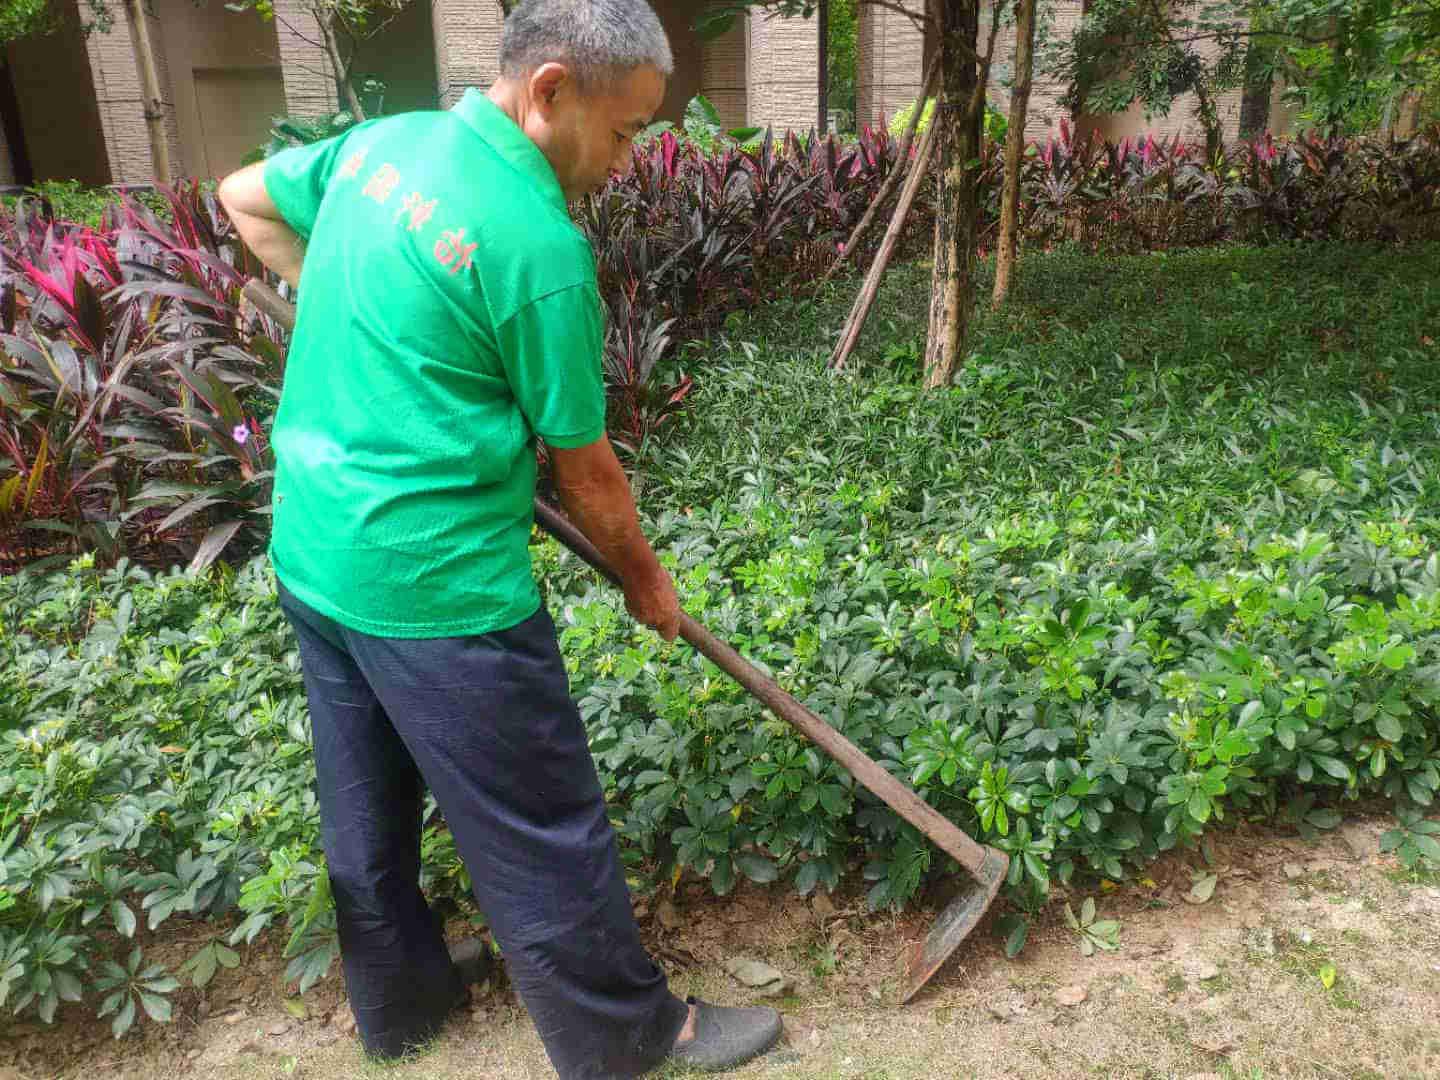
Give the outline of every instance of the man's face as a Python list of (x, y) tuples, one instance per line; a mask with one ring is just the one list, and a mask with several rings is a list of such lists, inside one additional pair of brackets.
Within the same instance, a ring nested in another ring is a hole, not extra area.
[(581, 93), (561, 65), (547, 65), (533, 74), (530, 83), (535, 119), (540, 122), (529, 132), (555, 170), (568, 201), (601, 189), (612, 175), (627, 175), (632, 165), (632, 141), (651, 122), (664, 97), (666, 81), (657, 69), (648, 65), (633, 69), (610, 86)]

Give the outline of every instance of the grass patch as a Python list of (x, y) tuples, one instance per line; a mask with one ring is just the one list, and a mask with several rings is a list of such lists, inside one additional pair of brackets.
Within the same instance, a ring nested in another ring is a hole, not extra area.
[(1385, 871), (1386, 878), (1394, 883), (1409, 886), (1440, 887), (1440, 867), (1419, 865), (1412, 868), (1406, 868), (1402, 866), (1391, 868)]
[(1322, 995), (1318, 1000), (1331, 1007), (1346, 1011), (1359, 1011), (1364, 1007), (1355, 995), (1356, 987), (1329, 947), (1313, 937), (1308, 941), (1301, 935), (1288, 932), (1277, 936), (1276, 964), (1282, 970), (1312, 989), (1313, 993)]

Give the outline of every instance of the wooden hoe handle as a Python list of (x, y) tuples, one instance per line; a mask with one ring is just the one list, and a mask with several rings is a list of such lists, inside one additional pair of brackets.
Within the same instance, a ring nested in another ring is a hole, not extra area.
[[(727, 644), (686, 613), (681, 613), (679, 635), (853, 774), (856, 779), (975, 875), (986, 859), (986, 850), (813, 712), (806, 708)], [(537, 498), (534, 513), (540, 526), (613, 583), (621, 583), (589, 540), (555, 508)]]
[[(844, 767), (867, 788), (976, 877), (987, 859), (987, 849), (981, 846), (814, 713), (810, 711), (727, 644), (687, 614), (681, 612), (680, 633), (683, 638)], [(541, 527), (617, 586), (621, 582), (592, 543), (556, 509), (537, 497), (534, 506), (535, 518)], [(244, 286), (243, 293), (256, 307), (290, 330), (295, 326), (295, 308), (262, 282), (253, 279)]]

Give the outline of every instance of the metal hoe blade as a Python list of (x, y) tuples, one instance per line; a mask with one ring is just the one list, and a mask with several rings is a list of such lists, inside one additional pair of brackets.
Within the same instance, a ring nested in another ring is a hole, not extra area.
[(937, 917), (926, 937), (912, 946), (907, 959), (906, 983), (901, 1002), (908, 1002), (921, 990), (983, 918), (1004, 881), (1008, 870), (1009, 858), (997, 849), (988, 849), (985, 861), (964, 889)]

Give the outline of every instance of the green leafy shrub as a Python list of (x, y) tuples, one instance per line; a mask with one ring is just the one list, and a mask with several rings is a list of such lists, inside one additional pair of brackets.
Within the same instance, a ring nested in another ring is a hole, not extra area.
[[(891, 135), (897, 137), (901, 136), (907, 127), (918, 103), (918, 99), (902, 107), (896, 112), (889, 125), (889, 131)], [(927, 130), (933, 115), (936, 99), (932, 97), (925, 100), (924, 110), (917, 124), (917, 135), (923, 134)]]
[[(79, 224), (92, 228), (99, 228), (107, 211), (118, 209), (127, 196), (112, 188), (89, 188), (74, 180), (48, 180), (35, 185), (18, 196), (6, 196), (3, 201), (6, 211), (13, 213), (18, 204), (24, 201), (54, 220)], [(161, 192), (130, 192), (128, 197), (144, 205), (161, 218), (168, 216), (170, 208)]]
[(354, 115), (348, 111), (341, 111), (326, 117), (274, 117), (267, 141), (246, 154), (241, 163), (246, 165), (264, 160), (286, 149), (306, 145), (342, 134), (356, 123)]
[[(1440, 248), (1342, 248), (1213, 252), (1112, 260), (1041, 254), (1009, 307), (978, 319), (975, 354), (949, 391), (923, 393), (908, 374), (829, 375), (796, 341), (844, 312), (783, 301), (728, 325), (683, 439), (661, 450), (643, 479), (648, 526), (689, 610), (963, 827), (1013, 854), (1010, 898), (1023, 912), (1040, 907), (1053, 880), (1120, 876), (1238, 816), (1290, 822), (1301, 831), (1334, 827), (1351, 799), (1387, 797), (1399, 813), (1383, 844), (1410, 867), (1435, 859), (1434, 797), (1440, 785), (1440, 431), (1434, 424), (1433, 347), (1419, 340), (1440, 312)], [(163, 1015), (172, 980), (206, 981), (260, 934), (284, 932), (290, 979), (307, 986), (334, 969), (334, 928), (318, 836), (299, 661), (264, 561), (193, 575), (96, 566), (88, 556), (63, 572), (0, 576), (0, 997), (45, 1017), (76, 996), (123, 1019)], [(743, 877), (810, 891), (864, 875), (872, 905), (902, 904), (947, 865), (922, 838), (695, 652), (633, 626), (618, 596), (549, 540), (532, 548), (633, 875), (700, 874), (722, 894)], [(180, 970), (159, 971), (131, 949), (138, 921), (204, 929)], [(468, 884), (442, 822), (429, 812), (422, 844), (430, 894), (462, 901)], [(898, 266), (873, 317), (894, 339), (924, 330), (911, 299), (927, 271)], [(1080, 912), (1098, 947), (1110, 937)]]
[[(713, 356), (701, 408), (646, 477), (648, 505), (679, 508), (652, 523), (691, 610), (965, 827), (1014, 852), (1015, 899), (1075, 873), (1113, 875), (1236, 814), (1286, 818), (1302, 829), (1334, 826), (1338, 802), (1378, 793), (1405, 807), (1432, 807), (1440, 771), (1436, 431), (1420, 402), (1434, 400), (1419, 328), (1440, 311), (1433, 246), (1394, 267), (1379, 253), (1332, 246), (1287, 265), (1278, 251), (1108, 261), (1049, 256), (1015, 312), (982, 316), (970, 365), (939, 401), (901, 377), (876, 374), (837, 384), (800, 356), (775, 364), (823, 315), (779, 302), (772, 316), (732, 324), (731, 358)], [(802, 890), (833, 882), (862, 855), (879, 904), (906, 898), (928, 872), (928, 846), (695, 654), (634, 631), (607, 590), (576, 594), (589, 580), (561, 558), (545, 567), (596, 752), (635, 849), (706, 873), (723, 890), (741, 873), (790, 876)], [(894, 335), (925, 330), (906, 302), (925, 276), (902, 272), (875, 318)], [(1353, 324), (1340, 297), (1351, 290), (1388, 297), (1383, 315)], [(1349, 346), (1332, 353), (1321, 329), (1300, 339), (1294, 328), (1342, 326)], [(1162, 315), (1140, 313), (1164, 295)]]
[[(264, 436), (285, 338), (266, 320), (243, 320), (237, 311), (239, 283), (260, 269), (235, 242), (212, 194), (200, 184), (160, 193), (168, 212), (159, 216), (133, 198), (103, 212), (99, 229), (52, 220), (25, 204), (0, 219), (0, 399), (0, 566), (83, 549), (164, 561), (179, 552), (202, 563), (227, 550), (238, 559), (264, 539), (270, 465)], [(639, 454), (690, 401), (694, 378), (668, 364), (678, 342), (714, 334), (733, 313), (823, 271), (893, 168), (900, 148), (885, 130), (863, 130), (854, 142), (770, 134), (742, 146), (721, 131), (713, 109), (697, 97), (686, 123), (693, 137), (666, 130), (636, 149), (632, 174), (574, 208), (596, 251), (608, 322), (605, 355), (612, 437)], [(1413, 242), (1440, 229), (1440, 129), (1394, 146), (1338, 140), (1257, 141), (1211, 163), (1179, 141), (1082, 139), (1065, 124), (1026, 156), (1022, 181), (1024, 241), (1038, 249), (1071, 243), (1095, 251), (1153, 250), (1242, 239), (1266, 243), (1336, 239)], [(984, 217), (993, 223), (1004, 163), (998, 142), (988, 139), (978, 165)], [(905, 234), (911, 252), (929, 244), (928, 193)], [(290, 133), (301, 142), (325, 135), (323, 126)], [(55, 373), (66, 369), (85, 374), (71, 385)]]
[[(983, 133), (985, 138), (992, 141), (1003, 143), (1008, 129), (1008, 116), (987, 102), (983, 124)], [(898, 138), (903, 135), (920, 100), (916, 99), (898, 110), (890, 122), (888, 129), (891, 135)], [(936, 98), (925, 98), (924, 109), (916, 129), (917, 137), (924, 134), (928, 128), (933, 116)]]
[(714, 155), (717, 151), (738, 145), (753, 148), (765, 129), (758, 127), (725, 128), (715, 107), (704, 95), (695, 95), (687, 103), (679, 129), (669, 121), (659, 121), (650, 125), (636, 139), (637, 147), (646, 148), (668, 131), (688, 149), (693, 149), (706, 156)]
[[(176, 571), (155, 575), (126, 561), (101, 571), (87, 555), (62, 572), (0, 577), (0, 864), (0, 1005), (52, 1020), (60, 1001), (96, 1000), (121, 1036), (142, 1011), (156, 1021), (170, 1018), (169, 999), (181, 982), (203, 987), (220, 967), (236, 967), (237, 952), (273, 925), (286, 928), (287, 975), (303, 992), (326, 974), (338, 954), (332, 905), (319, 846), (308, 723), (295, 641), (276, 603), (273, 579), (264, 561), (195, 578)], [(135, 940), (138, 928), (210, 919), (191, 957), (173, 973), (146, 963)], [(432, 802), (426, 808), (427, 885), (433, 895), (461, 895), (468, 883), (453, 872)]]

